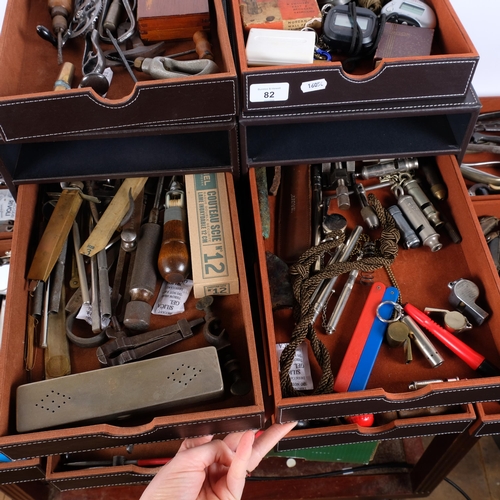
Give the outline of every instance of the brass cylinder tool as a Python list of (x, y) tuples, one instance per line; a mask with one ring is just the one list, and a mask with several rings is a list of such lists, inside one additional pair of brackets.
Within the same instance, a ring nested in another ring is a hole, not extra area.
[(421, 170), (429, 186), (431, 192), (435, 199), (440, 200), (444, 200), (448, 197), (448, 192), (447, 187), (436, 164), (428, 159), (420, 159), (419, 161)]
[(158, 181), (154, 203), (149, 215), (148, 222), (141, 226), (138, 240), (134, 265), (132, 272), (129, 291), (130, 300), (126, 305), (123, 324), (131, 330), (141, 331), (149, 329), (152, 306), (148, 303), (153, 297), (155, 291), (158, 274), (157, 265), (157, 259), (161, 237), (162, 228), (158, 223), (160, 201), (163, 188), (164, 178), (160, 177)]
[(251, 384), (242, 377), (240, 364), (234, 353), (233, 349), (229, 340), (227, 332), (221, 325), (221, 321), (213, 312), (211, 307), (213, 303), (213, 296), (205, 296), (196, 303), (197, 309), (205, 312), (205, 322), (203, 330), (204, 337), (209, 344), (217, 349), (218, 356), (222, 371), (229, 379), (231, 395), (242, 396), (248, 394), (251, 389)]
[(63, 62), (62, 52), (63, 42), (62, 38), (64, 33), (68, 28), (68, 20), (72, 13), (72, 0), (48, 0), (48, 6), (50, 14), (52, 18), (52, 25), (53, 31), (57, 38), (58, 64), (62, 64)]
[(410, 337), (420, 351), (428, 361), (432, 367), (440, 366), (444, 360), (427, 336), (416, 322), (409, 315), (404, 315), (401, 320), (404, 323), (410, 328)]
[(180, 181), (174, 176), (171, 181), (165, 197), (165, 208), (164, 213), (163, 236), (158, 259), (158, 268), (161, 275), (167, 282), (174, 283), (181, 283), (186, 279), (190, 268), (190, 260), (188, 242), (188, 233), (186, 207), (184, 187)]

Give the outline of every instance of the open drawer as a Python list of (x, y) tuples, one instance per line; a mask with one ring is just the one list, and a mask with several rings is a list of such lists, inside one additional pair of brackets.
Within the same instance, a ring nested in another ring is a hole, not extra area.
[[(61, 68), (57, 63), (57, 49), (37, 35), (37, 25), (51, 27), (51, 17), (45, 1), (8, 1), (0, 41), (0, 169), (11, 191), (17, 183), (34, 183), (73, 178), (77, 179), (122, 178), (142, 172), (146, 175), (158, 175), (165, 170), (185, 169), (230, 170), (237, 164), (236, 117), (238, 108), (236, 75), (223, 4), (220, 0), (208, 1), (210, 24), (207, 33), (218, 72), (156, 79), (133, 68), (136, 84), (123, 65), (112, 66), (113, 77), (105, 98), (89, 87), (78, 88), (83, 76), (82, 61), (86, 44), (84, 36), (69, 39), (63, 48), (63, 60), (74, 65), (74, 77), (69, 89), (53, 91)], [(159, 55), (172, 55), (194, 49), (193, 40), (165, 41)], [(100, 41), (102, 52), (110, 51), (114, 45)], [(185, 61), (199, 58), (191, 53), (180, 58)], [(107, 66), (113, 62), (104, 57)], [(137, 163), (137, 154), (144, 160)], [(133, 54), (126, 58), (134, 61)]]
[(331, 419), (313, 420), (308, 428), (300, 429), (296, 428), (278, 443), (277, 450), (282, 451), (306, 448), (318, 448), (324, 446), (351, 444), (355, 447), (361, 443), (398, 439), (414, 438), (444, 434), (461, 434), (476, 421), (476, 413), (472, 404), (449, 407), (445, 406), (375, 414), (373, 426), (369, 427), (362, 426), (355, 423), (334, 423)]
[[(278, 422), (294, 420), (316, 420), (363, 414), (371, 414), (430, 407), (459, 405), (498, 398), (499, 379), (495, 376), (483, 378), (428, 333), (429, 338), (445, 361), (434, 369), (417, 349), (413, 349), (413, 361), (406, 364), (403, 349), (391, 348), (383, 341), (366, 386), (362, 390), (334, 392), (332, 387), (326, 387), (326, 394), (314, 394), (310, 391), (303, 391), (304, 395), (284, 395), (280, 383), (280, 365), (275, 344), (289, 342), (294, 328), (294, 319), (290, 308), (273, 309), (270, 287), (275, 285), (267, 270), (266, 252), (276, 253), (277, 249), (277, 233), (283, 238), (283, 223), (277, 223), (279, 202), (276, 197), (268, 196), (270, 219), (270, 237), (263, 238), (263, 225), (260, 214), (255, 169), (250, 169), (249, 175), (257, 238), (257, 271), (260, 287), (263, 326), (268, 347), (268, 383), (275, 400), (275, 417)], [(426, 246), (408, 249), (400, 247), (391, 267), (400, 290), (402, 303), (410, 303), (421, 310), (428, 307), (450, 310), (448, 284), (462, 278), (473, 282), (480, 288), (478, 301), (490, 314), (484, 323), (458, 335), (461, 340), (499, 367), (498, 317), (496, 313), (500, 298), (497, 279), (488, 263), (488, 249), (486, 245), (455, 159), (448, 156), (436, 157), (436, 164), (448, 189), (448, 200), (438, 207), (456, 226), (462, 238), (461, 242), (454, 244), (446, 234), (441, 235), (442, 249), (433, 252)], [(333, 378), (337, 376), (370, 288), (359, 283), (358, 277), (335, 332), (328, 336), (321, 330), (321, 316), (316, 323), (317, 337), (325, 346), (329, 354)], [(310, 342), (306, 340), (306, 350), (311, 369), (313, 387), (317, 388), (323, 372), (311, 349)], [(352, 201), (351, 210), (341, 211), (347, 220), (347, 234), (357, 225), (363, 225), (359, 205)], [(383, 206), (395, 204), (395, 199), (389, 188), (373, 191)], [(379, 268), (369, 278), (390, 288), (391, 284), (385, 269)], [(345, 274), (340, 276), (335, 288), (337, 292), (330, 300), (326, 315), (328, 319), (346, 278)], [(424, 384), (416, 390), (409, 390), (410, 383), (431, 379), (444, 381)], [(305, 204), (298, 206), (296, 214), (310, 209)], [(369, 235), (375, 234), (365, 229)]]
[(174, 456), (182, 441), (177, 440), (166, 443), (156, 443), (127, 447), (113, 448), (87, 452), (51, 456), (47, 457), (46, 480), (60, 491), (108, 486), (145, 486), (150, 482), (161, 466)]
[[(16, 428), (16, 392), (19, 386), (44, 380), (44, 355), (40, 348), (36, 347), (33, 368), (27, 372), (25, 363), (26, 333), (28, 321), (28, 287), (27, 274), (38, 240), (38, 228), (41, 223), (38, 196), (46, 186), (27, 185), (20, 188), (18, 200), (18, 219), (23, 221), (16, 229), (13, 240), (13, 254), (9, 286), (11, 300), (2, 340), (1, 355), (3, 360), (2, 383), (0, 448), (9, 458), (16, 459), (169, 440), (199, 435), (262, 427), (264, 423), (264, 411), (247, 285), (245, 274), (232, 175), (222, 174), (226, 179), (239, 285), (239, 294), (214, 296), (213, 313), (220, 319), (227, 331), (234, 355), (240, 365), (241, 377), (249, 383), (249, 391), (236, 397), (226, 391), (216, 399), (192, 402), (188, 406), (166, 409), (155, 409), (126, 419), (107, 421), (86, 421), (84, 425), (76, 423), (65, 425), (59, 424), (58, 428), (42, 427), (34, 431), (17, 433)], [(101, 368), (94, 348), (79, 347), (70, 343), (71, 374), (84, 375), (101, 370), (113, 370), (115, 366)], [(194, 335), (150, 355), (151, 360), (208, 346), (201, 324), (192, 329)], [(204, 318), (204, 311), (195, 308), (197, 301), (191, 293), (185, 305), (185, 312), (175, 316), (152, 315), (149, 330), (154, 330), (183, 319)], [(76, 335), (85, 335), (85, 322), (75, 319)], [(155, 298), (161, 283), (158, 279), (155, 292)], [(102, 383), (109, 378), (102, 373)], [(106, 398), (103, 398), (103, 408), (107, 407)], [(163, 370), (157, 375), (167, 376)], [(134, 362), (123, 366), (132, 367)], [(144, 358), (135, 363), (144, 363)], [(70, 288), (66, 295), (70, 298)], [(224, 384), (226, 390), (230, 385)]]

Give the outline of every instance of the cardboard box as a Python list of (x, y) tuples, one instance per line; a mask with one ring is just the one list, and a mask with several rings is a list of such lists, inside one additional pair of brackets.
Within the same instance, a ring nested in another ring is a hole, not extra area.
[(234, 250), (234, 241), (227, 195), (226, 180), (223, 174), (206, 173), (189, 175), (185, 176), (186, 197), (191, 255), (191, 261), (194, 297), (199, 298), (209, 295), (230, 295), (239, 293), (239, 282)]
[(301, 30), (307, 22), (314, 18), (321, 17), (317, 1), (312, 0), (239, 0), (239, 8), (244, 29), (257, 28), (292, 30)]

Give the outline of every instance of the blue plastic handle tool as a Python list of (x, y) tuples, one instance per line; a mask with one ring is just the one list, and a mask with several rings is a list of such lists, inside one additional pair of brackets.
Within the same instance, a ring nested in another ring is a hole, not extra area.
[[(376, 317), (373, 323), (349, 387), (348, 391), (364, 390), (365, 389), (373, 368), (376, 359), (385, 335), (388, 324), (377, 317)], [(378, 314), (382, 319), (389, 320), (393, 314), (394, 308), (394, 303), (396, 303), (399, 296), (399, 291), (393, 287), (388, 287), (385, 292), (381, 301), (381, 305), (378, 310)]]

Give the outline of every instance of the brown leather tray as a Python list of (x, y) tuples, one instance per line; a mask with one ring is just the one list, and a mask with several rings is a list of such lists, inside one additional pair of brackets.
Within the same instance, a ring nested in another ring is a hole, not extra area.
[(471, 86), (465, 97), (453, 102), (447, 99), (396, 102), (388, 106), (378, 104), (341, 106), (310, 112), (306, 110), (282, 110), (251, 115), (243, 113), (239, 120), (240, 130), (241, 170), (245, 175), (249, 167), (329, 162), (333, 160), (342, 161), (347, 159), (360, 160), (401, 156), (444, 155), (454, 154), (461, 159), (482, 105)]
[(488, 402), (476, 403), (477, 422), (473, 427), (474, 435), (478, 437), (500, 434), (500, 403), (497, 401), (492, 401)]
[[(271, 206), (271, 235), (268, 240), (257, 236), (258, 278), (260, 282), (263, 327), (268, 345), (268, 382), (275, 400), (275, 417), (277, 421), (320, 419), (349, 415), (384, 412), (444, 405), (449, 406), (498, 399), (499, 377), (481, 378), (436, 339), (432, 339), (445, 362), (435, 369), (416, 351), (412, 363), (407, 364), (384, 344), (381, 349), (365, 390), (298, 397), (283, 397), (280, 386), (278, 360), (275, 350), (275, 344), (289, 339), (293, 324), (290, 309), (272, 313), (265, 250), (273, 252), (276, 244), (273, 226), (275, 222), (274, 200), (270, 198)], [(425, 247), (409, 250), (400, 249), (392, 268), (400, 288), (403, 302), (409, 302), (419, 308), (430, 307), (450, 309), (448, 283), (460, 278), (470, 279), (480, 287), (480, 301), (492, 314), (481, 327), (475, 327), (468, 335), (462, 334), (462, 340), (489, 359), (494, 365), (499, 366), (498, 317), (495, 313), (500, 304), (498, 279), (492, 269), (485, 242), (455, 159), (448, 156), (437, 157), (437, 164), (448, 188), (449, 196), (444, 208), (455, 223), (463, 239), (459, 245), (442, 236), (443, 248), (435, 254)], [(336, 333), (329, 336), (317, 333), (330, 353), (333, 372), (336, 376), (369, 288), (356, 283), (354, 292), (344, 311)], [(252, 168), (249, 173), (255, 221), (256, 235), (262, 234), (254, 171)], [(416, 391), (409, 391), (408, 384), (413, 381), (435, 379), (448, 379), (458, 377), (459, 381), (434, 383)], [(342, 213), (348, 218), (349, 228), (362, 223), (357, 208)], [(309, 349), (313, 379), (317, 384), (320, 374), (320, 369)], [(374, 272), (374, 280), (390, 285), (385, 269)], [(375, 194), (383, 202), (394, 201), (392, 194), (380, 190)]]
[[(241, 80), (242, 112), (244, 116), (275, 111), (312, 112), (339, 106), (378, 104), (382, 106), (391, 107), (404, 100), (449, 99), (463, 98), (467, 92), (479, 58), (478, 54), (449, 1), (431, 0), (428, 3), (436, 13), (438, 25), (435, 32), (431, 55), (426, 57), (387, 58), (374, 70), (360, 67), (354, 75), (344, 72), (339, 62), (319, 62), (309, 65), (250, 67), (246, 63), (245, 46), (246, 39), (242, 26), (239, 8), (240, 0), (231, 0)], [(289, 92), (283, 101), (258, 100), (252, 103), (249, 89), (267, 84), (279, 85), (284, 83), (289, 84)], [(319, 91), (303, 92), (300, 86), (307, 82), (323, 82)]]
[[(71, 427), (21, 434), (16, 433), (15, 420), (15, 397), (17, 386), (42, 379), (43, 353), (38, 353), (34, 369), (29, 373), (24, 369), (24, 351), (28, 296), (26, 275), (36, 244), (32, 234), (37, 231), (40, 222), (36, 211), (38, 186), (34, 185), (20, 186), (18, 201), (18, 219), (24, 222), (15, 228), (13, 240), (13, 253), (9, 285), (9, 293), (12, 299), (6, 316), (1, 348), (2, 366), (0, 392), (5, 396), (1, 398), (0, 450), (11, 459), (19, 459), (71, 452), (169, 440), (199, 435), (262, 427), (264, 423), (264, 409), (246, 277), (240, 238), (240, 233), (232, 175), (226, 174), (237, 263), (240, 282), (240, 293), (236, 295), (215, 297), (214, 311), (224, 323), (237, 357), (241, 364), (242, 374), (253, 385), (250, 393), (244, 396), (225, 395), (222, 400), (197, 405), (193, 407), (169, 411), (119, 423), (104, 423)], [(79, 348), (71, 344), (72, 374), (100, 368), (94, 349)], [(162, 350), (164, 355), (207, 345), (200, 330), (197, 335)], [(196, 300), (191, 296), (182, 315), (188, 319), (204, 315), (202, 311), (197, 311), (194, 306)], [(170, 317), (154, 316), (151, 325), (152, 330), (172, 322)]]
[(45, 480), (45, 465), (40, 458), (35, 458), (28, 460), (24, 460), (12, 462), (0, 463), (0, 484), (10, 484), (15, 483), (15, 484), (27, 482)]
[(375, 424), (371, 427), (363, 427), (353, 423), (349, 424), (328, 426), (305, 429), (294, 429), (277, 444), (278, 451), (336, 445), (406, 438), (413, 438), (427, 436), (433, 436), (441, 434), (459, 434), (465, 431), (477, 418), (472, 403), (467, 405), (444, 408), (442, 414), (424, 415), (431, 412), (415, 410), (414, 415), (405, 417), (403, 412), (401, 416), (395, 412), (391, 414), (379, 414), (375, 416)]
[[(496, 401), (481, 402), (476, 404), (477, 422), (473, 427), (474, 435), (479, 437), (483, 436), (500, 434), (500, 404), (497, 399)], [(474, 211), (478, 217), (490, 215), (500, 217), (500, 195), (491, 194), (484, 196), (472, 196), (471, 200)], [(500, 110), (500, 97), (489, 97), (487, 98), (481, 98), (482, 106), (481, 112), (492, 112)], [(498, 155), (482, 153), (480, 154), (467, 154), (464, 158), (464, 162), (471, 162), (469, 163), (498, 160)], [(500, 171), (498, 165), (492, 165), (490, 166), (478, 166), (479, 169), (494, 175), (498, 175)], [(497, 278), (497, 284), (500, 290), (500, 277), (499, 277), (492, 259), (491, 258), (489, 264)], [(465, 185), (469, 187), (474, 184), (472, 181), (464, 180)]]
[[(136, 76), (139, 82), (135, 85), (125, 68), (121, 67), (116, 70), (106, 98), (99, 97), (93, 90), (72, 88), (55, 94), (52, 90), (60, 69), (57, 64), (56, 50), (50, 43), (41, 39), (36, 32), (36, 25), (52, 26), (46, 2), (42, 0), (8, 1), (0, 41), (0, 116), (0, 139), (6, 143), (63, 140), (72, 138), (130, 135), (144, 130), (149, 134), (160, 131), (203, 124), (207, 127), (229, 127), (237, 112), (236, 74), (222, 2), (214, 0), (209, 1), (211, 22), (210, 37), (216, 62), (220, 70), (217, 74), (165, 80), (153, 80), (138, 72)], [(75, 65), (74, 87), (78, 85), (82, 76), (83, 38), (70, 40), (63, 49), (63, 58)], [(195, 47), (190, 41), (185, 43), (169, 43), (165, 53), (172, 54)]]
[[(277, 444), (276, 451), (298, 450), (311, 447), (318, 448), (327, 446), (405, 438), (413, 438), (436, 435), (441, 433), (462, 433), (476, 420), (473, 404), (450, 408), (446, 414), (429, 417), (424, 416), (407, 418), (398, 418), (389, 423), (368, 429), (359, 427), (353, 424), (340, 426), (324, 427), (306, 430), (293, 430)], [(101, 466), (90, 468), (72, 469), (63, 462), (94, 461), (112, 461), (113, 457), (122, 457), (126, 460), (133, 460), (174, 456), (181, 441), (172, 441), (167, 443), (157, 443), (134, 446), (132, 450), (117, 448), (71, 454), (70, 456), (48, 456), (46, 468), (46, 480), (57, 488), (62, 491), (105, 486), (116, 486), (146, 484), (154, 477), (159, 467), (132, 464)]]
[(68, 456), (55, 455), (47, 457), (46, 472), (46, 480), (61, 491), (109, 486), (138, 485), (147, 485), (158, 471), (161, 465), (151, 466), (132, 464), (86, 467), (88, 468), (72, 468), (64, 464), (68, 462), (95, 461), (112, 461), (114, 457), (122, 457), (128, 461), (173, 457), (182, 441), (177, 440), (166, 443), (157, 443), (134, 446), (131, 450), (124, 447), (101, 450), (84, 453), (75, 453)]

